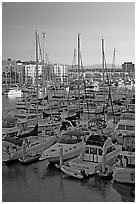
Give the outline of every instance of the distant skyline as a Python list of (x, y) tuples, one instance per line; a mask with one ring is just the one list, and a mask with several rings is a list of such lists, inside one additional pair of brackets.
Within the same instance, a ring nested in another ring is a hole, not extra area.
[(2, 2), (2, 60), (9, 58), (13, 60), (19, 60), (26, 61), (35, 59), (35, 31), (37, 29), (42, 39), (42, 32), (46, 32), (46, 48), (50, 62), (53, 63), (72, 64), (73, 58), (73, 50), (77, 48), (77, 36), (79, 32), (81, 35), (81, 52), (84, 65), (100, 64), (102, 62), (101, 57), (101, 39), (103, 38), (105, 42), (105, 54), (107, 63), (112, 63), (113, 49), (116, 48), (116, 64), (121, 64), (125, 61), (130, 61), (135, 63), (135, 2), (39, 2)]

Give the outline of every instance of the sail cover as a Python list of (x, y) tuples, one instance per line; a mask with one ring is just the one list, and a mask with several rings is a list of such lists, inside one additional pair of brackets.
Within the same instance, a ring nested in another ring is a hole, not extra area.
[(31, 132), (30, 130), (30, 132), (19, 135), (18, 134), (18, 138), (24, 138), (32, 136), (38, 136), (38, 123)]

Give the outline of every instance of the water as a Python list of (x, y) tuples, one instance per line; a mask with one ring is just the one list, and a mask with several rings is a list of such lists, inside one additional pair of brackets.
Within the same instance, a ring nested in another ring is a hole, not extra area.
[[(132, 186), (120, 184), (116, 183), (111, 180), (107, 181), (102, 180), (96, 177), (91, 178), (88, 180), (83, 181), (69, 177), (65, 175), (58, 169), (54, 167), (48, 167), (46, 161), (40, 161), (26, 166), (19, 163), (17, 163), (6, 165), (2, 164), (2, 201), (7, 202), (134, 202), (134, 189)], [(15, 107), (16, 98), (10, 98), (3, 96), (2, 100), (3, 102), (3, 109), (6, 107)]]

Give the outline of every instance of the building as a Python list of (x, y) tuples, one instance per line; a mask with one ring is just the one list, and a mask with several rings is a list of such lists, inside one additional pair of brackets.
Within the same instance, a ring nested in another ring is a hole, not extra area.
[[(36, 82), (36, 62), (26, 62), (24, 66), (25, 66), (25, 83), (28, 84), (35, 84)], [(38, 80), (41, 81), (42, 79), (43, 73), (43, 69), (41, 64), (39, 64), (38, 67)]]
[(68, 69), (66, 65), (56, 64), (54, 64), (53, 67), (52, 71), (53, 73), (54, 78), (55, 76), (56, 83), (67, 83), (68, 81)]
[(122, 64), (122, 68), (123, 72), (129, 72), (127, 73), (134, 72), (135, 71), (134, 66), (135, 65), (131, 62), (125, 62)]
[(20, 84), (24, 83), (24, 73), (23, 71), (24, 67), (23, 63), (19, 60), (17, 61), (9, 59), (5, 60), (3, 60), (2, 63), (2, 69), (3, 83), (9, 84), (18, 83), (22, 83)]

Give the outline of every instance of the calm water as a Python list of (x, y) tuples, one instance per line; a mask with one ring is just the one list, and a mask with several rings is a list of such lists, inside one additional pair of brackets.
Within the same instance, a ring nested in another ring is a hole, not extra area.
[[(101, 180), (95, 177), (91, 178), (86, 181), (82, 181), (72, 178), (66, 176), (59, 170), (54, 167), (48, 167), (46, 161), (39, 161), (39, 162), (31, 164), (27, 166), (21, 165), (20, 163), (16, 163), (8, 165), (2, 165), (2, 201), (11, 202), (56, 202), (117, 202), (129, 202), (134, 201), (134, 188), (128, 185), (126, 185), (115, 183), (114, 184), (112, 180), (108, 181)], [(9, 107), (15, 107), (16, 98), (10, 98), (3, 96), (2, 100), (3, 102), (3, 109)]]

